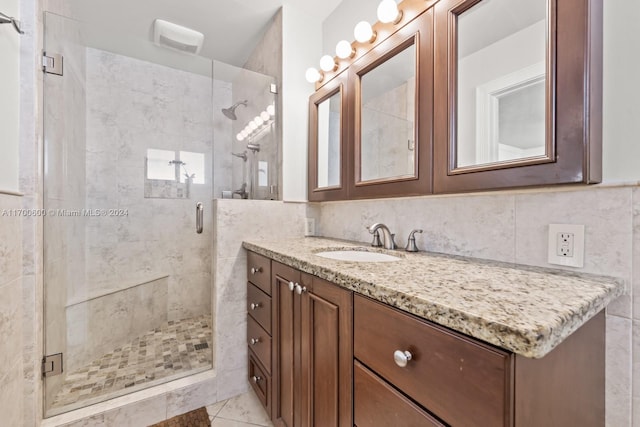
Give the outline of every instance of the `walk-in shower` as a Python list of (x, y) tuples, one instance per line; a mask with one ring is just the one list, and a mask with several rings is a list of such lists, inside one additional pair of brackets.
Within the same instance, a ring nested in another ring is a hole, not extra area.
[[(269, 187), (277, 181), (277, 145), (275, 136), (262, 136), (261, 158), (235, 138), (239, 127), (274, 103), (273, 78), (194, 55), (159, 48), (149, 40), (119, 40), (125, 52), (104, 48), (82, 23), (55, 14), (45, 13), (45, 51), (62, 55), (65, 65), (63, 75), (45, 74), (44, 87), (44, 228), (45, 353), (64, 365), (60, 375), (45, 375), (45, 413), (47, 417), (213, 368), (217, 341), (213, 320), (213, 202), (227, 192), (242, 188), (244, 198), (269, 196)], [(205, 208), (202, 234), (196, 233), (196, 205)], [(269, 164), (261, 182), (253, 177), (260, 163)], [(246, 152), (247, 162), (231, 154)], [(241, 105), (245, 108), (236, 117), (236, 108)], [(141, 49), (125, 50), (132, 45)]]

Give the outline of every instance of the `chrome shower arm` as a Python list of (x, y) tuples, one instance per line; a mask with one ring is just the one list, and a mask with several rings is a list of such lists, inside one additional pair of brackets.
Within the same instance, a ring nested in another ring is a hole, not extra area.
[(24, 34), (24, 32), (21, 28), (20, 25), (20, 21), (1, 12), (0, 13), (0, 24), (12, 24), (15, 30), (20, 34)]

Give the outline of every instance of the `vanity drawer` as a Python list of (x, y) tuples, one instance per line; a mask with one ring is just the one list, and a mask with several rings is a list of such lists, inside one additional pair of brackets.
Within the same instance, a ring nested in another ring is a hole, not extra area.
[[(354, 301), (354, 354), (357, 359), (451, 426), (476, 426), (489, 427), (510, 425), (511, 379), (512, 363), (510, 354), (432, 324), (408, 314), (361, 296), (355, 296)], [(397, 350), (410, 352), (412, 356), (404, 368), (394, 362), (394, 354)]]
[(251, 385), (259, 399), (270, 415), (270, 386), (271, 378), (264, 372), (259, 363), (255, 360), (253, 355), (249, 352), (249, 359), (248, 378)]
[(375, 374), (356, 361), (354, 368), (354, 417), (355, 423), (358, 427), (381, 426), (426, 427), (445, 427), (445, 426), (381, 379)]
[(253, 284), (249, 283), (247, 291), (247, 310), (250, 316), (259, 323), (268, 334), (271, 334), (271, 297), (270, 297)]
[(253, 318), (248, 317), (247, 330), (247, 342), (249, 347), (254, 353), (258, 359), (269, 373), (271, 373), (271, 338), (267, 332), (263, 330)]
[(264, 291), (267, 295), (271, 296), (271, 278), (270, 259), (252, 252), (248, 252), (247, 259), (247, 277), (249, 281)]

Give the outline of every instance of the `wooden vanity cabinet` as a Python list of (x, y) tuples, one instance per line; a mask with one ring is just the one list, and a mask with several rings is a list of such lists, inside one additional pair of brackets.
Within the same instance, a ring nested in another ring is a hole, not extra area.
[[(402, 421), (394, 425), (442, 425), (470, 427), (525, 427), (604, 426), (604, 313), (600, 313), (543, 358), (531, 359), (505, 351), (452, 331), (357, 294), (354, 298), (355, 424), (361, 427), (382, 425), (375, 420), (388, 419), (393, 415), (385, 414), (383, 405), (388, 401), (388, 409), (398, 411), (393, 419)], [(411, 357), (403, 368), (393, 359), (396, 350), (409, 352)], [(414, 420), (425, 420), (423, 424)]]
[(247, 310), (248, 314), (247, 321), (247, 340), (249, 360), (248, 375), (249, 382), (269, 415), (272, 413), (272, 380), (273, 368), (272, 357), (273, 353), (272, 324), (273, 302), (270, 279), (271, 275), (271, 260), (255, 253), (249, 252), (247, 259)]
[(276, 343), (274, 363), (275, 377), (273, 419), (276, 425), (289, 427), (338, 426), (353, 426), (352, 413), (353, 344), (352, 333), (352, 292), (340, 288), (330, 283), (274, 261), (272, 265), (272, 286), (275, 296), (274, 339)]

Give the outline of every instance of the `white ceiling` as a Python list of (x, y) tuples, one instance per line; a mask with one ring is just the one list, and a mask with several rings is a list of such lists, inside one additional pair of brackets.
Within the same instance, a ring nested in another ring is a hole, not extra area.
[(103, 28), (115, 36), (111, 50), (118, 52), (118, 43), (126, 43), (127, 38), (138, 40), (151, 40), (153, 21), (159, 18), (202, 32), (205, 36), (201, 56), (238, 66), (242, 66), (256, 45), (271, 19), (284, 3), (291, 2), (292, 6), (304, 9), (314, 16), (323, 19), (339, 4), (341, 0), (314, 1), (310, 0), (67, 0), (72, 17), (85, 22), (91, 26)]

